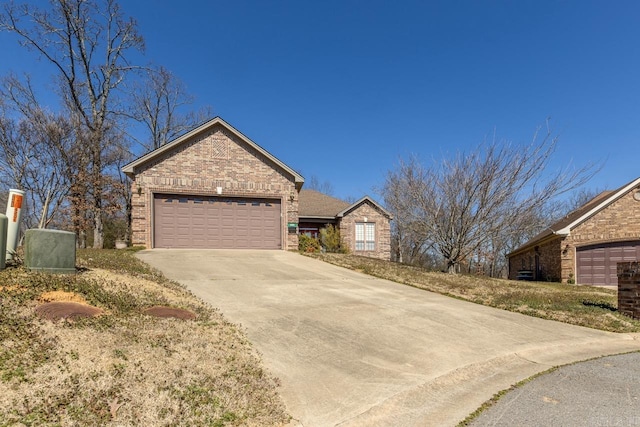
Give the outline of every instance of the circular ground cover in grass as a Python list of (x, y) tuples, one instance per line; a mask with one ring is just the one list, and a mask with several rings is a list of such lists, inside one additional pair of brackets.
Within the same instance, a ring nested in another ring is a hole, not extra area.
[(38, 306), (35, 310), (36, 314), (43, 318), (53, 321), (63, 319), (72, 319), (70, 320), (81, 318), (94, 317), (103, 313), (103, 311), (96, 307), (81, 303), (66, 301), (53, 301)]

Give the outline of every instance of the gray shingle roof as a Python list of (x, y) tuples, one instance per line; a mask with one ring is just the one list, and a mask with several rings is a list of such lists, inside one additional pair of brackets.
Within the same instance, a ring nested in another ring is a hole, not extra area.
[(338, 213), (348, 208), (351, 204), (347, 202), (322, 193), (315, 190), (308, 190), (302, 189), (299, 194), (299, 217), (324, 218), (335, 218)]

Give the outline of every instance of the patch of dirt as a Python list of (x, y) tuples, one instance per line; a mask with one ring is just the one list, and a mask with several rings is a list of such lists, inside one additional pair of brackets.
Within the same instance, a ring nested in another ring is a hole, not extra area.
[(50, 291), (42, 294), (38, 297), (37, 301), (41, 303), (54, 302), (74, 302), (84, 304), (88, 303), (82, 296), (75, 293), (63, 291)]

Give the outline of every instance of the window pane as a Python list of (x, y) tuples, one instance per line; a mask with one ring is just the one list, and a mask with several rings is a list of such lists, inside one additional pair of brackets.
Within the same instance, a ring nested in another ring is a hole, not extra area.
[(364, 240), (361, 250), (371, 251), (375, 251), (375, 223), (360, 223), (364, 235), (362, 240)]
[(375, 224), (371, 223), (367, 223), (366, 226), (366, 240), (369, 241), (375, 241)]

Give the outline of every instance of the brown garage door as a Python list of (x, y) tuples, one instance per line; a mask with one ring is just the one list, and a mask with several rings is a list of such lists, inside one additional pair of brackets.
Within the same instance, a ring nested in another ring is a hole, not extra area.
[(281, 249), (281, 212), (279, 200), (192, 196), (157, 194), (154, 198), (154, 246), (158, 248), (195, 248), (218, 249)]
[(636, 241), (630, 242), (619, 242), (585, 247), (577, 249), (577, 283), (582, 284), (600, 285), (617, 286), (617, 262), (636, 261), (640, 259), (640, 242)]

